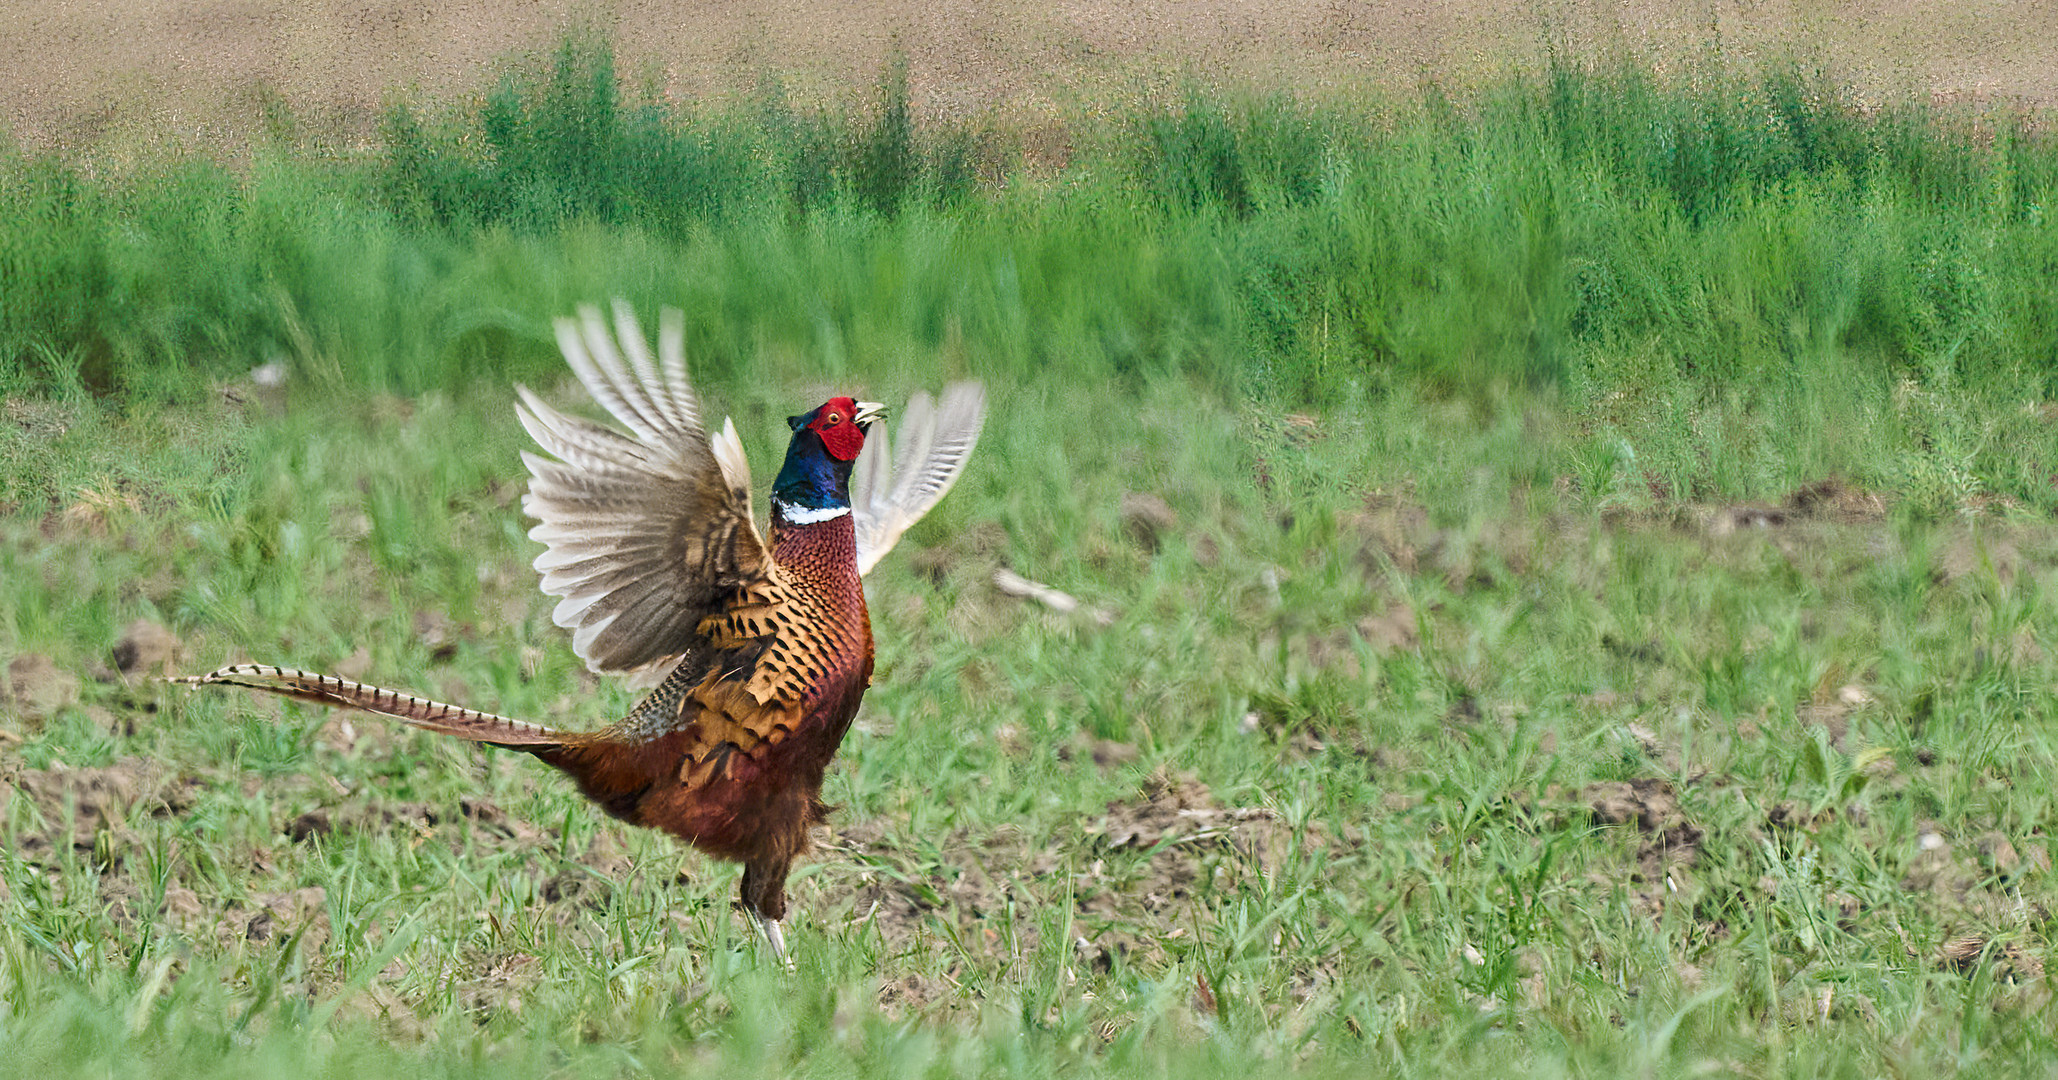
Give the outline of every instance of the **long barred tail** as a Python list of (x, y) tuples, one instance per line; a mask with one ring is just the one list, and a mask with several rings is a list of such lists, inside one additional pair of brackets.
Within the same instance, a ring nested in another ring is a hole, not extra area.
[(561, 745), (574, 735), (537, 724), (439, 702), (331, 676), (265, 665), (249, 664), (226, 667), (205, 675), (168, 678), (166, 682), (184, 685), (232, 685), (329, 706), (359, 709), (390, 716), (422, 729), (480, 743), (528, 749)]

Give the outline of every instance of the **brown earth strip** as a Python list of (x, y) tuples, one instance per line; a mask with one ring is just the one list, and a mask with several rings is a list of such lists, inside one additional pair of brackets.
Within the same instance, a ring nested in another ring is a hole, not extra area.
[(490, 0), (287, 3), (283, 0), (0, 0), (0, 124), (31, 143), (81, 145), (109, 136), (200, 145), (231, 144), (288, 114), (325, 131), (363, 137), (381, 104), (394, 92), (446, 100), (485, 89), (509, 55), (550, 47), (568, 27), (590, 27), (615, 42), (628, 81), (683, 100), (749, 93), (773, 76), (806, 101), (870, 89), (893, 51), (905, 53), (916, 110), (930, 116), (996, 115), (1025, 130), (1069, 103), (1175, 90), (1189, 78), (1324, 94), (1411, 87), (1427, 74), (1465, 86), (1511, 66), (1532, 67), (1550, 50), (1577, 55), (1635, 54), (1661, 73), (1684, 73), (1711, 56), (1742, 60), (1786, 56), (1826, 65), (1869, 98), (1923, 92), (1939, 98), (2058, 103), (2058, 5), (2020, 0), (1942, 4), (1904, 0), (1861, 0), (1833, 5), (1726, 0), (1522, 3), (1468, 0), (1429, 5), (1378, 0), (1145, 0), (1082, 0), (1048, 5), (1006, 0), (867, 0), (828, 6), (784, 2), (640, 0), (527, 4)]

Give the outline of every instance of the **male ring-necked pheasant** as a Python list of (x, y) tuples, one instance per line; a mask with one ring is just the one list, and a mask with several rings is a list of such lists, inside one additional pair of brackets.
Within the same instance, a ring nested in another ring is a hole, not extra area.
[(909, 403), (890, 462), (883, 438), (867, 444), (867, 433), (883, 407), (838, 396), (789, 421), (793, 435), (772, 492), (771, 543), (764, 542), (753, 519), (749, 467), (732, 422), (710, 440), (684, 369), (683, 321), (675, 310), (663, 313), (656, 362), (629, 308), (617, 301), (614, 336), (593, 307), (557, 324), (558, 343), (581, 384), (633, 435), (562, 413), (519, 385), (519, 420), (550, 458), (523, 454), (533, 479), (523, 509), (540, 522), (528, 534), (547, 548), (535, 561), (544, 592), (562, 598), (553, 615), (591, 669), (657, 688), (618, 723), (593, 733), (564, 731), (328, 676), (264, 665), (236, 665), (177, 683), (238, 685), (308, 701), (381, 713), (426, 730), (531, 754), (572, 776), (584, 794), (617, 819), (671, 833), (713, 856), (742, 863), (741, 903), (783, 963), (786, 877), (827, 810), (819, 798), (825, 771), (850, 725), (873, 670), (873, 645), (861, 578), (953, 484), (973, 448), (983, 420), (983, 390), (973, 382), (951, 386), (938, 407), (920, 393)]

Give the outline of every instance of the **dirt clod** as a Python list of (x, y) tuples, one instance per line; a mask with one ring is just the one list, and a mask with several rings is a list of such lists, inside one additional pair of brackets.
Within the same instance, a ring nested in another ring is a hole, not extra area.
[(912, 1014), (920, 1011), (943, 995), (946, 985), (941, 980), (918, 974), (910, 973), (904, 977), (883, 983), (877, 994), (877, 1004), (890, 1015)]
[(46, 721), (62, 709), (79, 703), (80, 680), (77, 674), (57, 667), (50, 657), (41, 654), (29, 653), (15, 656), (6, 667), (6, 681), (0, 703), (22, 718), (35, 722)]
[(286, 827), (285, 834), (296, 843), (303, 843), (318, 837), (326, 837), (334, 831), (334, 826), (328, 811), (324, 809), (315, 809), (304, 813), (293, 819)]
[(2011, 874), (2021, 862), (2020, 857), (2014, 845), (2001, 833), (1994, 831), (1982, 835), (1976, 842), (1976, 847), (1985, 866), (1993, 871), (2003, 875)]
[(1427, 550), (1437, 545), (1437, 535), (1424, 506), (1409, 497), (1382, 494), (1372, 496), (1361, 511), (1346, 516), (1340, 523), (1344, 534), (1357, 537), (1360, 547), (1360, 557), (1369, 571), (1377, 571), (1386, 563), (1405, 573), (1415, 573)]
[(414, 614), (413, 625), (419, 643), (430, 652), (430, 659), (436, 663), (446, 663), (456, 655), (460, 631), (443, 613), (434, 611), (419, 611)]
[(1818, 814), (1811, 812), (1810, 808), (1795, 800), (1787, 800), (1774, 805), (1766, 815), (1766, 824), (1773, 829), (1781, 831), (1810, 830), (1827, 824), (1834, 819), (1834, 814), (1828, 811)]
[(1640, 907), (1648, 914), (1657, 915), (1677, 887), (1678, 879), (1699, 860), (1704, 831), (1685, 817), (1671, 783), (1656, 777), (1590, 784), (1581, 796), (1598, 824), (1634, 825), (1644, 838), (1636, 854), (1636, 880), (1644, 886), (1635, 894)]
[(1099, 768), (1106, 769), (1134, 763), (1140, 756), (1140, 751), (1133, 745), (1106, 739), (1094, 739), (1081, 751), (1071, 746), (1061, 746), (1058, 750), (1059, 760), (1070, 761), (1083, 757)]
[(223, 913), (220, 924), (224, 931), (239, 932), (249, 942), (263, 942), (304, 932), (303, 948), (316, 953), (326, 941), (329, 927), (325, 889), (318, 885), (253, 897), (255, 911), (233, 907)]
[[(299, 843), (348, 831), (388, 831), (409, 836), (412, 842), (419, 843), (437, 834), (438, 828), (449, 816), (448, 811), (426, 803), (407, 802), (393, 803), (368, 803), (354, 801), (336, 805), (315, 807), (295, 817), (282, 828), (282, 834)], [(497, 830), (503, 835), (513, 835), (511, 829)]]
[(204, 908), (198, 895), (192, 888), (174, 885), (166, 887), (163, 900), (163, 913), (167, 921), (176, 929), (189, 934), (204, 925)]
[(541, 831), (527, 822), (510, 814), (489, 799), (477, 796), (470, 796), (460, 799), (460, 813), (479, 827), (490, 831), (503, 837), (525, 842), (541, 838)]
[(1582, 797), (1590, 804), (1596, 821), (1602, 824), (1636, 824), (1643, 832), (1657, 832), (1679, 817), (1676, 797), (1668, 781), (1652, 778), (1641, 778), (1636, 780), (1597, 783), (1589, 786)]
[[(60, 765), (38, 770), (24, 770), (13, 778), (13, 789), (0, 788), (0, 816), (21, 823), (24, 853), (47, 849), (60, 841), (59, 831), (70, 807), (71, 831), (63, 840), (82, 851), (94, 851), (96, 837), (104, 831), (120, 832), (137, 816), (164, 816), (180, 812), (193, 804), (196, 781), (169, 779), (148, 759), (131, 757), (103, 767), (72, 769)], [(14, 805), (10, 796), (19, 793), (33, 810)], [(126, 846), (112, 843), (110, 850), (117, 854)]]
[(1782, 509), (1750, 505), (1738, 505), (1719, 508), (1709, 513), (1704, 524), (1705, 531), (1709, 536), (1719, 538), (1750, 530), (1775, 528), (1786, 525), (1793, 518)]
[(1415, 650), (1420, 644), (1418, 619), (1414, 610), (1404, 603), (1395, 602), (1379, 614), (1362, 617), (1355, 625), (1359, 634), (1376, 652), (1385, 653)]
[(1998, 980), (2010, 983), (2022, 983), (2041, 977), (2044, 971), (2043, 961), (2014, 942), (1994, 942), (1992, 936), (1982, 933), (1969, 933), (1952, 938), (1942, 946), (1938, 959), (1939, 968), (1968, 975), (1975, 973), (1983, 962), (1992, 965)]
[(1879, 522), (1886, 518), (1887, 506), (1884, 497), (1877, 493), (1863, 490), (1834, 477), (1800, 486), (1788, 495), (1784, 505), (1799, 516), (1848, 524)]
[(176, 657), (180, 643), (176, 636), (163, 626), (147, 619), (138, 619), (128, 626), (112, 648), (112, 657), (118, 671), (125, 675), (142, 675), (159, 673), (165, 670)]
[(1965, 531), (1952, 538), (1937, 556), (1933, 576), (1938, 582), (1953, 583), (1967, 579), (1979, 580), (1990, 577), (2005, 586), (2013, 583), (2021, 571), (2024, 559), (2014, 540), (2003, 531)]
[(1900, 884), (1903, 890), (1914, 892), (1927, 892), (1947, 896), (1962, 894), (1974, 883), (1975, 876), (1955, 850), (1954, 846), (1936, 828), (1925, 825), (1917, 835), (1917, 854), (1908, 864)]
[(1140, 547), (1147, 551), (1154, 553), (1161, 549), (1164, 536), (1177, 530), (1180, 522), (1179, 516), (1164, 499), (1154, 494), (1142, 492), (1126, 492), (1120, 498), (1120, 514), (1125, 533)]
[(1191, 779), (1173, 779), (1157, 775), (1145, 783), (1146, 798), (1141, 802), (1111, 802), (1099, 829), (1103, 844), (1112, 849), (1144, 850), (1166, 843), (1213, 843), (1230, 841), (1240, 823), (1277, 820), (1275, 812), (1258, 808), (1226, 808), (1216, 805), (1207, 786)]
[(349, 656), (337, 662), (329, 671), (342, 678), (352, 680), (361, 680), (370, 672), (372, 661), (370, 650), (365, 646), (359, 645)]
[[(537, 895), (548, 904), (574, 905), (585, 910), (598, 909), (612, 893), (618, 883), (624, 879), (631, 862), (621, 848), (618, 838), (612, 830), (601, 830), (596, 833), (584, 852), (570, 863), (562, 863), (556, 873), (540, 883)], [(558, 914), (561, 920), (571, 916), (570, 910)]]
[(1884, 496), (1857, 488), (1839, 479), (1831, 478), (1799, 486), (1776, 506), (1744, 504), (1717, 507), (1688, 508), (1681, 511), (1679, 520), (1695, 523), (1709, 538), (1720, 538), (1746, 532), (1779, 530), (1809, 522), (1837, 525), (1875, 524), (1884, 520), (1888, 509)]

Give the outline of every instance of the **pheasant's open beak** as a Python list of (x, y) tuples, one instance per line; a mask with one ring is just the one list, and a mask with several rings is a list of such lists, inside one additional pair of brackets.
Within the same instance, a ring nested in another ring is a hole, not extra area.
[(880, 403), (860, 401), (856, 403), (856, 410), (853, 420), (862, 427), (884, 417), (886, 412), (886, 406)]

